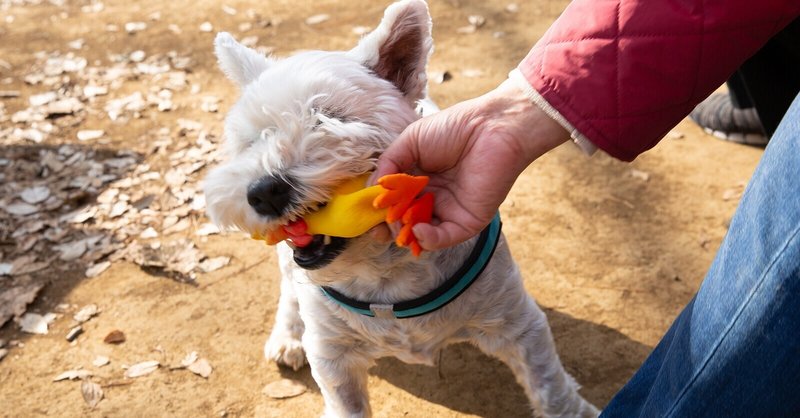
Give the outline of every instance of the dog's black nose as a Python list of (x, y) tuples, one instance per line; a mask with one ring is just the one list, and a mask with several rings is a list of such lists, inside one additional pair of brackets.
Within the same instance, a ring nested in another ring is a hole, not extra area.
[(251, 207), (259, 214), (264, 216), (277, 217), (281, 216), (290, 205), (292, 198), (292, 187), (284, 179), (270, 176), (264, 176), (249, 185), (247, 193), (247, 200)]

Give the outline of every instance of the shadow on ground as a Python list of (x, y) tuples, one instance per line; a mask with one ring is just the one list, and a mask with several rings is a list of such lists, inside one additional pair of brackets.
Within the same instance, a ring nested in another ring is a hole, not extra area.
[[(468, 344), (457, 344), (449, 347), (443, 352), (440, 368), (417, 365), (408, 365), (394, 358), (382, 358), (371, 370), (371, 374), (415, 396), (457, 412), (485, 417), (529, 417), (528, 401), (522, 388), (517, 384), (511, 371), (500, 361), (484, 354), (478, 349)], [(614, 329), (575, 318), (555, 310), (545, 309), (565, 368), (582, 385), (581, 393), (589, 401), (599, 407), (605, 406), (615, 393), (637, 369), (652, 348), (632, 340)], [(282, 368), (281, 373), (284, 377), (301, 381), (315, 392), (319, 392), (308, 367), (296, 372)]]

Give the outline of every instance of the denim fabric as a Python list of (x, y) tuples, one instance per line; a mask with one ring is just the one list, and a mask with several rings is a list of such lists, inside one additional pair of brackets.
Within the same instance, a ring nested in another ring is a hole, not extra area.
[(719, 251), (697, 294), (679, 316), (639, 370), (611, 401), (600, 416), (610, 417), (800, 417), (800, 95), (790, 107), (769, 144), (743, 196)]

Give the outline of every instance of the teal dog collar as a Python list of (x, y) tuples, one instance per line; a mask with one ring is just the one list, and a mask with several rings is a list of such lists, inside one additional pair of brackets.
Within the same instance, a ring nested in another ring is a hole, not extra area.
[(380, 304), (354, 300), (329, 287), (321, 287), (322, 292), (330, 299), (344, 308), (356, 313), (373, 317), (377, 316), (382, 317), (408, 318), (423, 315), (440, 309), (455, 299), (468, 288), (480, 275), (489, 263), (499, 241), (502, 224), (498, 213), (481, 233), (474, 248), (465, 262), (453, 275), (440, 286), (427, 294), (415, 299), (394, 304)]

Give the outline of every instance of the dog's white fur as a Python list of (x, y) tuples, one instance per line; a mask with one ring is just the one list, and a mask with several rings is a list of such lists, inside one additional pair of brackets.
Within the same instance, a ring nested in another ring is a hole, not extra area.
[[(327, 200), (333, 187), (346, 179), (372, 170), (376, 158), (407, 125), (419, 117), (414, 107), (425, 95), (427, 60), (432, 48), (429, 13), (423, 0), (406, 0), (389, 6), (379, 27), (348, 52), (304, 52), (282, 60), (266, 59), (222, 32), (216, 39), (216, 52), (224, 72), (242, 87), (242, 96), (229, 113), (225, 128), (230, 161), (210, 172), (205, 185), (209, 214), (218, 225), (260, 233), (291, 221)], [(362, 237), (350, 240), (346, 249), (325, 268), (306, 271), (293, 262), (293, 249), (283, 242), (277, 247), (282, 277), (280, 301), (272, 333), (264, 349), (267, 357), (297, 370), (308, 361), (325, 400), (325, 417), (370, 416), (366, 385), (367, 371), (377, 357), (394, 356), (406, 362), (433, 365), (443, 347), (456, 342), (470, 342), (509, 365), (537, 411), (547, 416), (597, 416), (597, 410), (578, 395), (576, 382), (562, 369), (545, 315), (527, 293), (504, 238), (482, 276), (464, 293), (439, 311), (409, 319), (371, 318), (349, 312), (324, 297), (318, 286), (328, 285), (355, 299), (389, 304), (420, 297), (438, 286), (457, 269), (475, 244), (475, 239), (456, 247), (415, 258), (404, 249)], [(261, 217), (247, 204), (247, 185), (266, 174), (288, 178), (301, 199), (280, 220)]]

